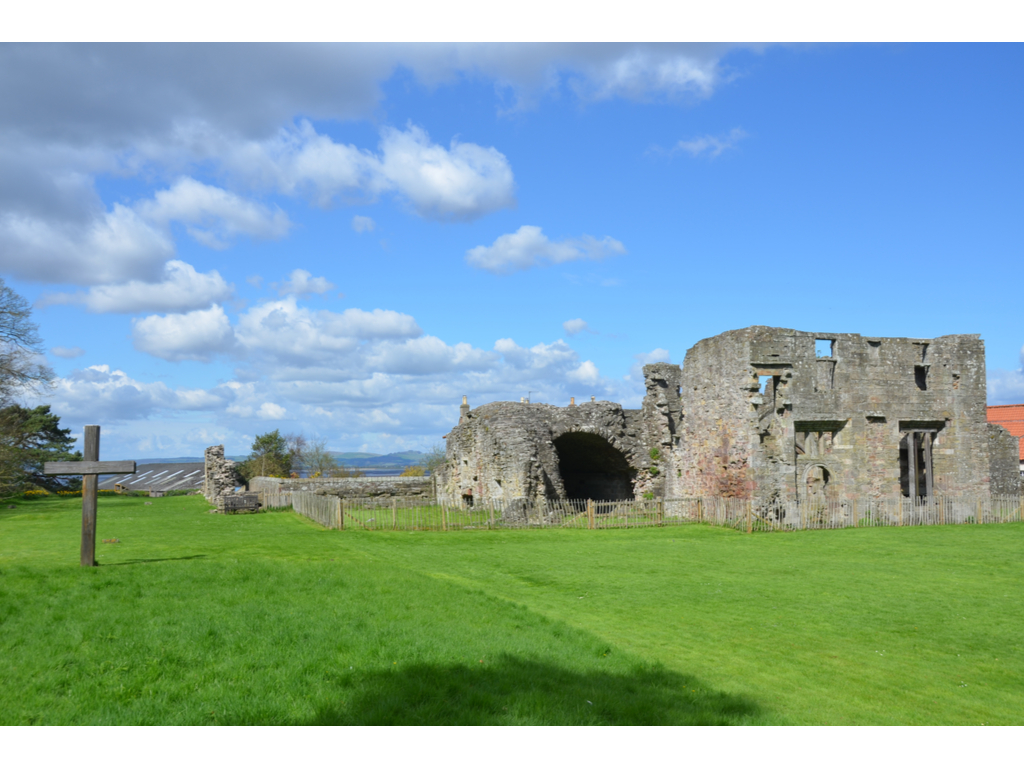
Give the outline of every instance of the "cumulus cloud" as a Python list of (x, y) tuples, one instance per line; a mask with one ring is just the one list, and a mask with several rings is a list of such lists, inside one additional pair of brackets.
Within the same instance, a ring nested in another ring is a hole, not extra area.
[(575, 318), (577, 319), (568, 320), (563, 323), (563, 328), (566, 334), (570, 336), (574, 336), (584, 331), (590, 331), (588, 323), (580, 318)]
[(69, 376), (56, 379), (53, 391), (47, 394), (47, 402), (53, 405), (54, 411), (71, 420), (86, 420), (90, 423), (107, 423), (146, 419), (158, 411), (208, 411), (222, 406), (226, 400), (222, 393), (198, 389), (172, 389), (162, 382), (141, 382), (132, 378), (121, 370), (113, 370), (107, 365), (97, 365), (74, 371)]
[(274, 403), (268, 402), (264, 402), (260, 407), (256, 413), (259, 418), (267, 420), (278, 420), (283, 418), (286, 413), (286, 409)]
[(288, 295), (305, 296), (313, 294), (323, 294), (336, 287), (324, 277), (312, 277), (312, 273), (302, 269), (296, 269), (290, 274), (289, 279), (280, 284), (276, 283), (272, 286), (278, 290), (279, 295)]
[(168, 189), (156, 192), (153, 199), (140, 202), (136, 207), (140, 215), (148, 220), (166, 227), (172, 220), (186, 225), (186, 231), (200, 243), (214, 249), (225, 249), (232, 237), (241, 234), (268, 239), (280, 239), (286, 235), (291, 225), (287, 215), (278, 207), (271, 208), (241, 197), (235, 193), (185, 177), (179, 180)]
[(705, 156), (713, 158), (718, 156), (727, 150), (735, 147), (739, 141), (748, 135), (740, 128), (734, 128), (729, 133), (717, 136), (708, 135), (680, 141), (673, 147), (673, 152), (682, 151), (694, 157)]
[(84, 293), (44, 295), (36, 304), (41, 307), (57, 304), (81, 303), (92, 313), (133, 313), (146, 311), (165, 312), (185, 312), (196, 309), (208, 308), (211, 304), (224, 301), (232, 295), (234, 286), (227, 283), (216, 270), (203, 274), (199, 273), (190, 265), (179, 260), (172, 260), (165, 265), (163, 279), (159, 282), (132, 281), (118, 285), (97, 286)]
[(0, 212), (0, 271), (30, 280), (91, 285), (119, 282), (132, 279), (149, 280), (157, 279), (164, 263), (174, 255), (174, 245), (168, 234), (144, 220), (133, 209), (116, 203), (112, 209), (85, 222), (56, 222), (40, 217)]
[[(497, 149), (453, 140), (448, 148), (432, 143), (424, 129), (411, 124), (404, 131), (389, 127), (382, 128), (379, 154), (336, 142), (328, 136), (318, 133), (307, 120), (292, 129), (282, 129), (273, 139), (248, 142), (228, 152), (224, 158), (225, 165), (237, 176), (250, 184), (273, 189), (289, 195), (305, 194), (324, 207), (343, 195), (370, 200), (385, 192), (394, 192), (423, 217), (446, 220), (470, 220), (515, 203), (513, 174), (507, 159)], [(353, 225), (357, 232), (372, 229), (373, 222), (366, 217), (355, 217)]]
[(234, 334), (230, 322), (221, 306), (215, 304), (210, 309), (193, 311), (183, 314), (153, 315), (133, 321), (132, 338), (136, 349), (170, 361), (194, 360), (208, 363), (216, 354), (230, 352), (234, 344)]
[(353, 230), (358, 233), (371, 232), (375, 230), (376, 225), (373, 219), (367, 216), (355, 215), (352, 219), (351, 225)]
[(516, 232), (499, 236), (491, 246), (477, 246), (467, 252), (466, 261), (472, 266), (497, 274), (506, 274), (548, 263), (556, 264), (581, 259), (599, 260), (612, 255), (626, 253), (625, 247), (619, 241), (607, 236), (600, 240), (586, 234), (579, 238), (553, 242), (544, 235), (540, 227), (523, 224)]
[(57, 357), (68, 359), (78, 358), (86, 353), (82, 348), (76, 346), (70, 347), (58, 346), (51, 348), (50, 352)]

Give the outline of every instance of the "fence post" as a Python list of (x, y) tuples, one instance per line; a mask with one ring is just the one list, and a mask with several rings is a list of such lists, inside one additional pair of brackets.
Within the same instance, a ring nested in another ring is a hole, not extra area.
[(703, 501), (702, 497), (698, 497), (697, 502), (697, 522), (699, 523), (703, 522)]
[(852, 505), (852, 520), (854, 528), (858, 527), (859, 518), (858, 509), (858, 502), (855, 500)]
[(441, 506), (441, 513), (442, 531), (447, 531), (447, 511), (446, 507), (443, 503)]
[(752, 508), (753, 500), (749, 498), (747, 502), (746, 519), (746, 530), (748, 534), (752, 534)]
[(587, 503), (588, 527), (591, 531), (594, 527), (595, 522), (593, 500), (588, 498)]
[(393, 526), (393, 530), (397, 530), (397, 501), (393, 496), (392, 501), (392, 510)]
[(336, 506), (336, 513), (337, 527), (340, 531), (344, 529), (343, 506), (343, 500), (338, 496)]
[(664, 522), (664, 500), (660, 498), (657, 502), (657, 522), (658, 526), (663, 526)]

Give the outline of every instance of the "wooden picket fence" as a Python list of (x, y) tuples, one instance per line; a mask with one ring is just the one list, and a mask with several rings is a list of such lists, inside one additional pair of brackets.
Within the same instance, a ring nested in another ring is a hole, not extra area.
[(592, 529), (653, 527), (699, 524), (727, 527), (747, 532), (891, 526), (981, 524), (1022, 521), (1023, 496), (938, 497), (931, 499), (894, 499), (826, 502), (762, 501), (714, 497), (620, 501), (550, 500), (538, 502), (522, 499), (481, 501), (472, 506), (415, 498), (385, 497), (346, 499), (307, 492), (282, 492), (260, 491), (263, 508), (291, 509), (329, 529), (439, 531), (523, 528), (565, 528)]

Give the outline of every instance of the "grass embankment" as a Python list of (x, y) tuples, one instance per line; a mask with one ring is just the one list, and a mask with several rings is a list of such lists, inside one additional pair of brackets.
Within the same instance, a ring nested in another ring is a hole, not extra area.
[(100, 568), (78, 568), (79, 500), (18, 502), (15, 510), (0, 509), (0, 723), (645, 723), (1018, 724), (1024, 721), (1024, 568), (1024, 525), (1004, 525), (825, 531), (752, 536), (703, 526), (623, 531), (552, 530), (439, 533), (326, 531), (290, 513), (231, 516), (209, 515), (201, 498), (100, 499), (98, 535), (121, 543), (97, 545)]

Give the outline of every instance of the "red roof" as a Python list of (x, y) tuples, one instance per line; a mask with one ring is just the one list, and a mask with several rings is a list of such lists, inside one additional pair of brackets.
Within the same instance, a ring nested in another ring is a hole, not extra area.
[[(996, 423), (1005, 428), (1014, 436), (1024, 439), (1024, 404), (1019, 405), (987, 406), (987, 418), (990, 423)], [(1020, 459), (1024, 462), (1024, 440), (1021, 440), (1020, 449)]]

